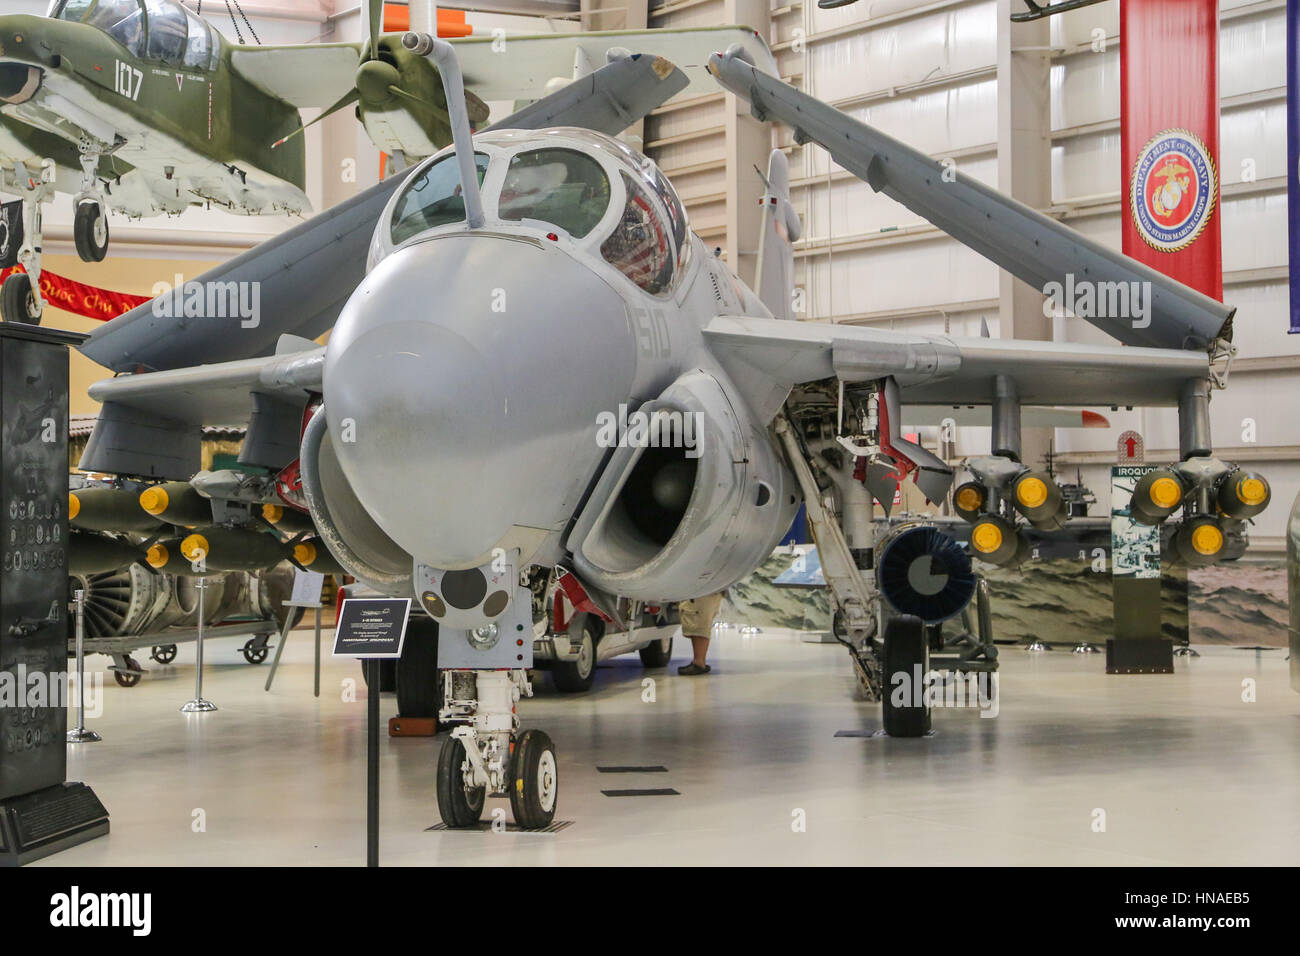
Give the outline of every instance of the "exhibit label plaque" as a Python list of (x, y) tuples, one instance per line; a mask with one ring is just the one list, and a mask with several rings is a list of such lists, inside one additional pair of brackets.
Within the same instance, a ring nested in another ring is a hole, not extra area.
[(348, 598), (343, 604), (337, 625), (333, 653), (335, 657), (395, 659), (400, 657), (405, 635), (411, 603), (411, 599), (383, 598)]

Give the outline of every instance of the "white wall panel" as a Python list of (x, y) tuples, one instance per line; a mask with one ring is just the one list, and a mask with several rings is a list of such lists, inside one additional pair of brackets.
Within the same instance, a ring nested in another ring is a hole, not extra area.
[(813, 43), (809, 48), (808, 71), (815, 78), (816, 95), (823, 99), (834, 100), (876, 90), (918, 83), (944, 74), (959, 73), (991, 65), (996, 60), (996, 20), (994, 3), (981, 3), (941, 11), (914, 19), (888, 23), (862, 33)]
[(1052, 203), (1061, 203), (1074, 198), (1113, 193), (1119, 189), (1122, 181), (1119, 131), (1072, 137), (1053, 146), (1052, 151)]
[(1285, 85), (1286, 39), (1284, 16), (1279, 11), (1273, 14), (1229, 19), (1221, 23), (1219, 52), (1220, 72), (1220, 95), (1225, 97)]
[[(1234, 324), (1234, 342), (1241, 357), (1264, 357), (1300, 354), (1300, 335), (1287, 335), (1289, 300), (1288, 284), (1284, 281), (1251, 285), (1232, 285), (1225, 290), (1225, 299), (1237, 308)], [(1235, 383), (1253, 391), (1254, 385), (1238, 379)], [(1300, 428), (1295, 440), (1300, 443)], [(1294, 391), (1300, 392), (1293, 384)]]
[(1053, 129), (1060, 129), (1114, 119), (1119, 115), (1120, 99), (1119, 52), (1117, 47), (1111, 46), (1104, 52), (1088, 52), (1066, 57), (1051, 66), (1051, 112)]
[(1094, 40), (1094, 30), (1101, 30), (1104, 37), (1116, 37), (1119, 32), (1119, 0), (1108, 1), (1050, 18), (1050, 35), (1052, 46), (1060, 48), (1067, 48), (1083, 44), (1091, 44)]
[(1227, 199), (1222, 204), (1223, 269), (1227, 271), (1282, 265), (1287, 263), (1286, 195), (1282, 191), (1266, 195)]
[[(989, 80), (880, 101), (845, 111), (851, 116), (932, 155), (942, 155), (945, 151), (992, 143), (996, 140), (996, 81)], [(825, 175), (829, 160), (825, 151), (816, 147), (804, 150), (806, 155), (800, 175)]]
[(1284, 100), (1262, 105), (1222, 111), (1220, 125), (1220, 162), (1221, 178), (1224, 183), (1242, 182), (1246, 168), (1245, 160), (1253, 160), (1255, 179), (1286, 176), (1286, 106)]
[[(867, 184), (855, 179), (835, 180), (829, 191), (824, 181), (797, 189), (794, 195), (795, 203), (805, 222), (805, 240), (825, 239), (831, 236), (857, 236), (887, 228), (924, 223), (923, 219), (883, 193), (876, 193)], [(997, 160), (991, 157), (963, 160), (958, 167), (961, 172), (989, 185), (995, 185), (997, 177)]]
[(952, 302), (997, 297), (997, 271), (986, 260), (958, 243), (945, 239), (904, 243), (879, 248), (837, 252), (830, 261), (821, 257), (805, 274), (811, 296), (809, 318), (816, 318), (914, 307), (920, 303)]

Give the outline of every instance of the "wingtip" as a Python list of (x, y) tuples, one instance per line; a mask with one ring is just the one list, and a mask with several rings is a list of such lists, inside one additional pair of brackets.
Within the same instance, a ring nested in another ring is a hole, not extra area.
[(1108, 419), (1099, 413), (1089, 410), (1083, 410), (1081, 415), (1082, 419), (1082, 426), (1085, 428), (1109, 428), (1110, 424)]

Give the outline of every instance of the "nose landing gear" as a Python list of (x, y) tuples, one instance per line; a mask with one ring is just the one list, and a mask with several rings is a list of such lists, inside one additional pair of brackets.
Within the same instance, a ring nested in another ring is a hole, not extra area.
[(456, 725), (440, 752), (437, 771), (437, 791), (440, 814), (448, 828), (473, 827), (481, 818), (486, 796), (509, 796), (516, 823), (523, 829), (542, 829), (553, 823), (558, 801), (558, 774), (555, 748), (547, 734), (535, 729), (520, 731), (516, 703), (523, 697), (532, 697), (532, 688), (525, 670), (448, 670), (443, 672), (445, 705), (440, 712), (439, 723)]

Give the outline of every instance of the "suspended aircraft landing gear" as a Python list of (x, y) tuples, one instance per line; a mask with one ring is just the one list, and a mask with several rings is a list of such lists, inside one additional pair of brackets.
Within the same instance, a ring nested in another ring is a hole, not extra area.
[(94, 202), (83, 202), (77, 205), (74, 223), (74, 240), (79, 257), (86, 263), (102, 262), (107, 254), (109, 242), (109, 230), (107, 218), (101, 205)]
[(510, 670), (448, 670), (443, 672), (445, 704), (439, 715), (440, 725), (455, 725), (440, 754), (437, 771), (437, 791), (440, 814), (448, 828), (472, 827), (480, 819), (487, 796), (509, 796), (516, 824), (524, 830), (549, 827), (557, 811), (558, 775), (555, 748), (547, 734), (535, 729), (520, 731), (516, 705), (522, 697), (532, 697), (532, 688), (525, 669)]
[(45, 304), (40, 288), (42, 245), (42, 204), (50, 199), (54, 190), (55, 166), (48, 159), (36, 176), (31, 175), (22, 163), (17, 164), (14, 173), (17, 191), (22, 195), (24, 228), (23, 242), (18, 254), (18, 263), (25, 271), (12, 273), (0, 288), (0, 318), (7, 322), (30, 324), (40, 324)]
[(74, 200), (75, 215), (74, 222), (74, 241), (79, 256), (83, 262), (92, 263), (102, 262), (107, 254), (109, 243), (109, 228), (105, 206), (97, 185), (97, 175), (101, 151), (97, 145), (83, 138), (79, 145), (80, 159), (82, 170), (81, 190)]
[(38, 301), (39, 294), (28, 275), (23, 273), (14, 273), (7, 278), (0, 290), (0, 312), (6, 322), (30, 324), (39, 324), (43, 311), (43, 304)]

